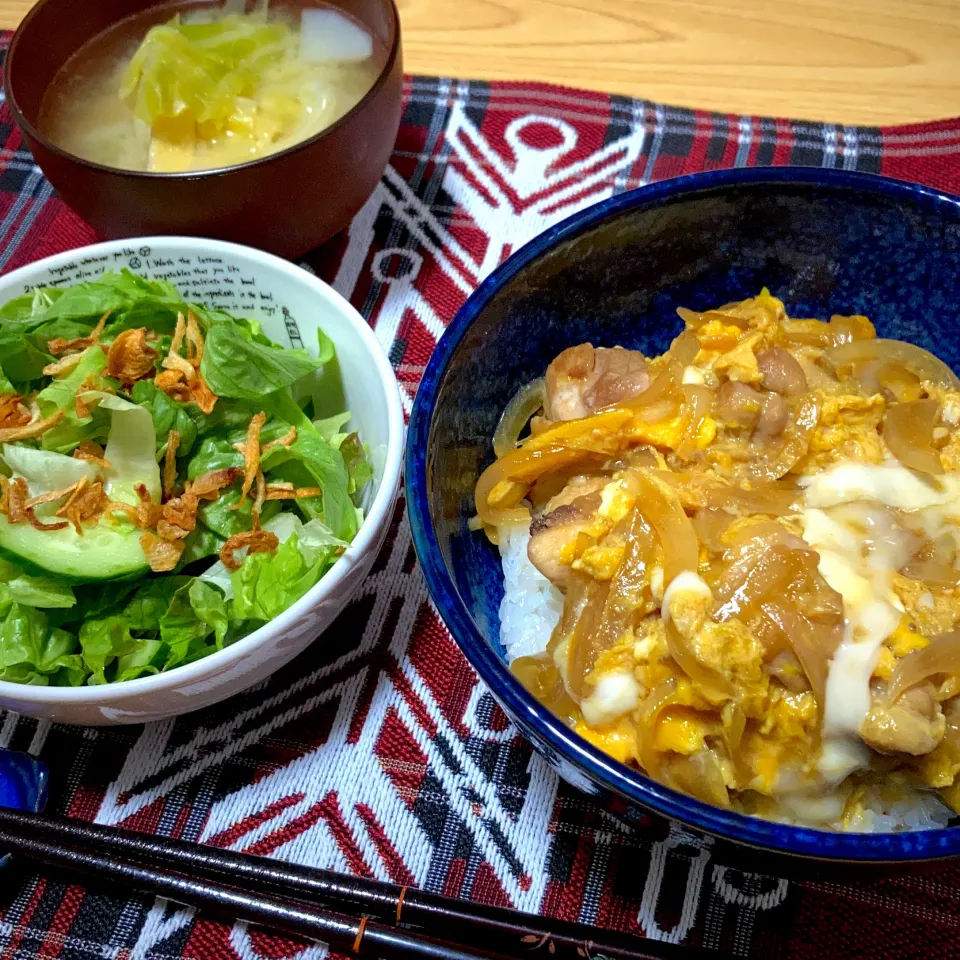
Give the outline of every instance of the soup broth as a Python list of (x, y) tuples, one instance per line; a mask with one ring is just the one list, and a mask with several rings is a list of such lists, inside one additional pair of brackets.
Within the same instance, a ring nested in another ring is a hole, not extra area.
[[(38, 123), (40, 131), (61, 148), (82, 158), (116, 168), (156, 172), (198, 171), (232, 166), (284, 150), (323, 131), (351, 110), (373, 86), (385, 61), (385, 51), (364, 28), (337, 8), (315, 4), (286, 3), (249, 16), (223, 6), (159, 6), (122, 21), (83, 45), (58, 71), (43, 98)], [(235, 69), (226, 69), (219, 47), (211, 57), (203, 29), (211, 27), (225, 35)], [(142, 44), (153, 27), (152, 43)], [(189, 46), (199, 36), (199, 45)]]

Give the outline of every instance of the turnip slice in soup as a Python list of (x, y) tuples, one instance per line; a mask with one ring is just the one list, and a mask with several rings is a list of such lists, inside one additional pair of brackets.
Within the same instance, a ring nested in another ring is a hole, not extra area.
[(335, 10), (321, 9), (308, 9), (301, 12), (301, 23), (299, 57), (302, 61), (315, 62), (357, 61), (371, 58), (373, 53), (372, 38), (363, 28), (347, 17)]

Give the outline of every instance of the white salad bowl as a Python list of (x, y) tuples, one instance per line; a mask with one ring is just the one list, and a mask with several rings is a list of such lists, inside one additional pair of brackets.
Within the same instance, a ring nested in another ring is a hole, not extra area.
[(333, 341), (342, 377), (345, 407), (352, 412), (352, 424), (369, 448), (375, 478), (366, 491), (363, 523), (351, 545), (315, 586), (278, 617), (224, 649), (195, 662), (156, 675), (113, 684), (73, 688), (30, 686), (0, 680), (0, 708), (65, 723), (95, 725), (141, 723), (175, 716), (214, 704), (268, 677), (311, 644), (333, 621), (368, 573), (389, 528), (400, 479), (405, 423), (398, 386), (391, 366), (376, 337), (357, 311), (327, 284), (285, 260), (250, 248), (213, 240), (172, 237), (153, 237), (101, 243), (44, 259), (0, 277), (0, 306), (37, 286), (65, 285), (96, 279), (106, 270), (126, 268), (149, 279), (169, 279), (189, 302), (201, 303), (258, 321), (273, 342), (318, 352), (318, 327)]

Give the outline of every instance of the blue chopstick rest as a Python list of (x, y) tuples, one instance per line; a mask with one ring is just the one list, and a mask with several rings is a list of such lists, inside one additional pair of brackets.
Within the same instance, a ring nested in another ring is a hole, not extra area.
[[(16, 810), (40, 812), (46, 805), (48, 793), (48, 775), (46, 767), (42, 762), (26, 754), (0, 748), (0, 806)], [(4, 865), (8, 857), (0, 852), (0, 868)]]

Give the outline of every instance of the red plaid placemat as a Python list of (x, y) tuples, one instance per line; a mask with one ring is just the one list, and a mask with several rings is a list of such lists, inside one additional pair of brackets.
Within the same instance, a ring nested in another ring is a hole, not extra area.
[[(364, 589), (325, 637), (288, 669), (228, 703), (176, 721), (115, 730), (68, 728), (0, 713), (0, 745), (39, 753), (52, 768), (52, 809), (73, 816), (426, 887), (433, 890), (760, 958), (945, 958), (960, 956), (960, 866), (896, 880), (796, 882), (726, 869), (712, 862), (709, 843), (676, 830), (659, 843), (638, 834), (616, 810), (603, 810), (558, 780), (514, 730), (459, 653), (430, 604), (415, 562), (401, 501), (387, 545)], [(464, 82), (411, 78), (396, 153), (376, 192), (345, 233), (305, 263), (359, 307), (389, 352), (409, 405), (434, 343), (471, 290), (504, 256), (551, 224), (588, 204), (652, 180), (716, 167), (771, 164), (818, 165), (889, 174), (960, 193), (960, 120), (884, 129), (709, 114), (624, 98), (533, 84)], [(9, 868), (0, 875), (0, 958), (191, 958), (321, 958), (326, 948), (285, 942), (238, 925), (230, 928), (148, 899), (120, 900)], [(93, 232), (60, 202), (31, 160), (4, 105), (0, 114), (0, 271), (94, 240)]]

